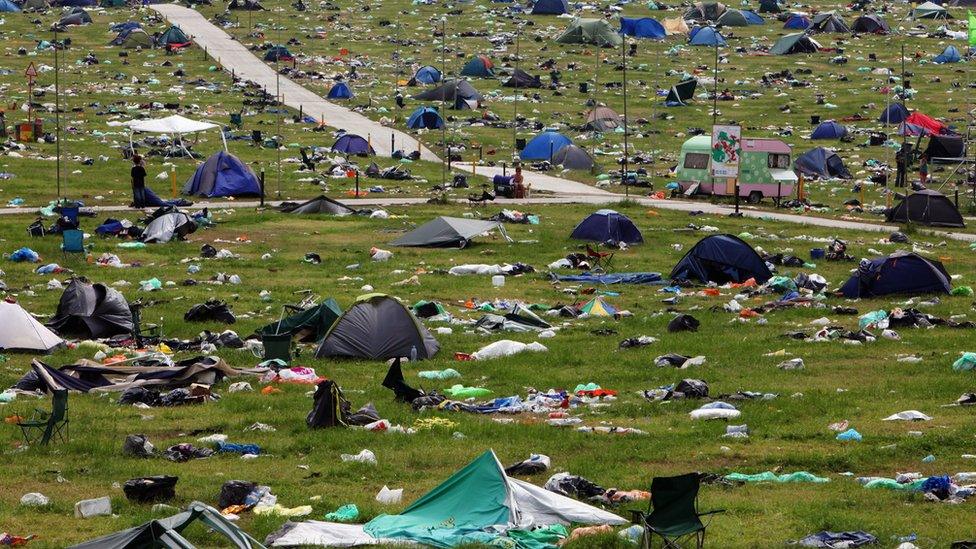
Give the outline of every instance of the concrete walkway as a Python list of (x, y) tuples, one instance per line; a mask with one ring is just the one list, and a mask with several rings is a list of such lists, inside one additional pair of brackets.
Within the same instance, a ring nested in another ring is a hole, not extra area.
[[(265, 88), (269, 93), (274, 94), (279, 85), (284, 104), (315, 118), (325, 120), (326, 125), (358, 134), (371, 139), (371, 143), (378, 155), (390, 157), (392, 153), (390, 135), (394, 135), (396, 148), (410, 152), (418, 149), (418, 141), (406, 133), (384, 126), (346, 108), (329, 102), (284, 76), (278, 76), (274, 69), (256, 57), (245, 47), (196, 11), (176, 4), (152, 4), (151, 7), (190, 36), (199, 47), (205, 48), (208, 54), (241, 79), (253, 82)], [(438, 156), (425, 147), (421, 147), (421, 159), (440, 163)]]

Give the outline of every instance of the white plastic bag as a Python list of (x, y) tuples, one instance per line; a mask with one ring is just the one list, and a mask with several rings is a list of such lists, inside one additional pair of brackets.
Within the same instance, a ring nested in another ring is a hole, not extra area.
[(387, 505), (400, 503), (402, 497), (403, 489), (389, 489), (385, 484), (374, 499), (381, 504), (387, 504)]
[(341, 454), (340, 457), (343, 462), (356, 462), (369, 464), (373, 465), (377, 465), (377, 459), (374, 453), (367, 449), (363, 449), (361, 452), (355, 455), (349, 454)]

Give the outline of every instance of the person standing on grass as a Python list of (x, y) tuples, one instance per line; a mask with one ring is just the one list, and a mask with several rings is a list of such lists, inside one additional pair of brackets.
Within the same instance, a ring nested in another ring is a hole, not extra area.
[(146, 198), (145, 193), (145, 179), (147, 175), (142, 156), (135, 153), (132, 157), (131, 179), (133, 198), (133, 207), (137, 208), (141, 208), (145, 207)]
[(920, 155), (919, 164), (919, 170), (920, 184), (923, 188), (926, 186), (928, 177), (928, 158), (926, 154)]
[(904, 187), (906, 184), (906, 177), (910, 152), (907, 144), (903, 143), (901, 147), (895, 156), (896, 164), (896, 178), (895, 187)]

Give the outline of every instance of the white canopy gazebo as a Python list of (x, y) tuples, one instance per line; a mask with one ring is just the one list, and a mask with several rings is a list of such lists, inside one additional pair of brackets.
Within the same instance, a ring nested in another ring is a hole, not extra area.
[[(174, 115), (163, 118), (143, 120), (131, 120), (122, 124), (130, 129), (130, 149), (134, 153), (133, 134), (137, 132), (166, 134), (180, 137), (185, 134), (195, 133), (212, 129), (220, 129), (220, 125), (210, 122), (192, 120), (179, 115)], [(224, 149), (227, 151), (227, 144), (222, 129), (220, 134)], [(179, 139), (180, 146), (188, 156), (192, 156), (183, 145)]]

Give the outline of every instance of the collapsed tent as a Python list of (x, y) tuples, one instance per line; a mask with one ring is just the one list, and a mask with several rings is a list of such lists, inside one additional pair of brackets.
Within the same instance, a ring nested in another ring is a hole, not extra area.
[(327, 95), (327, 98), (331, 100), (338, 100), (351, 99), (354, 95), (352, 91), (345, 82), (338, 82), (332, 86)]
[(631, 245), (644, 243), (641, 232), (628, 217), (613, 210), (607, 209), (601, 209), (586, 217), (575, 227), (570, 236), (573, 239), (590, 241), (615, 245), (622, 242)]
[(928, 226), (949, 227), (966, 227), (963, 218), (953, 202), (948, 198), (935, 190), (923, 189), (903, 198), (901, 202), (886, 212), (886, 221), (902, 223), (913, 222)]
[(59, 20), (58, 25), (62, 27), (73, 26), (79, 26), (92, 23), (91, 16), (84, 10), (80, 8), (75, 8), (69, 13), (65, 15)]
[(494, 65), (488, 57), (483, 55), (477, 55), (468, 61), (462, 68), (460, 75), (465, 76), (483, 78), (494, 77)]
[(962, 55), (958, 49), (952, 45), (948, 45), (940, 54), (933, 58), (933, 63), (939, 64), (952, 63), (957, 63), (962, 59)]
[(603, 132), (612, 131), (619, 127), (622, 127), (623, 123), (621, 117), (614, 111), (608, 107), (604, 106), (600, 106), (591, 110), (586, 114), (585, 121), (584, 130)]
[(772, 13), (777, 14), (782, 12), (782, 8), (780, 6), (777, 0), (760, 0), (759, 5), (760, 3), (759, 12), (762, 13)]
[(437, 129), (443, 126), (444, 122), (437, 109), (430, 107), (422, 107), (417, 108), (410, 116), (407, 121), (407, 127), (411, 129)]
[(689, 20), (712, 21), (717, 21), (727, 10), (726, 5), (716, 2), (696, 2), (684, 13), (684, 19)]
[(410, 85), (415, 85), (418, 83), (427, 85), (436, 83), (441, 81), (442, 77), (440, 71), (434, 67), (428, 65), (419, 68), (408, 83)]
[(512, 547), (542, 547), (528, 536), (530, 529), (558, 525), (620, 525), (628, 523), (625, 519), (582, 502), (507, 476), (495, 453), (490, 449), (397, 515), (381, 515), (362, 526), (315, 521), (290, 522), (268, 537), (273, 546), (317, 545), (342, 546), (414, 543), (438, 547), (453, 547), (467, 544)]
[(166, 389), (187, 387), (193, 384), (212, 385), (228, 377), (233, 377), (245, 373), (230, 367), (222, 358), (211, 356), (199, 356), (177, 362), (153, 365), (117, 363), (106, 365), (87, 359), (80, 359), (76, 363), (54, 368), (36, 360), (32, 360), (31, 369), (12, 387), (24, 391), (39, 391), (47, 393), (63, 389), (84, 393), (93, 392), (123, 392), (133, 388), (143, 388)]
[(298, 342), (319, 342), (342, 314), (342, 310), (334, 299), (330, 298), (319, 304), (298, 312), (288, 317), (267, 325), (259, 330), (257, 335), (273, 335), (290, 334)]
[(533, 160), (550, 160), (557, 151), (563, 147), (572, 144), (572, 141), (567, 137), (555, 131), (544, 131), (536, 136), (528, 142), (520, 153), (520, 157), (522, 161)]
[(879, 117), (878, 121), (886, 125), (891, 124), (902, 124), (909, 115), (907, 108), (901, 103), (892, 103), (885, 109)]
[(280, 210), (284, 213), (297, 214), (325, 214), (341, 216), (354, 214), (358, 211), (324, 195), (321, 195), (303, 203), (291, 206), (284, 207)]
[(687, 34), (690, 30), (685, 20), (680, 17), (675, 17), (673, 18), (666, 18), (662, 21), (662, 25), (665, 29), (668, 35), (681, 34)]
[(22, 11), (45, 11), (49, 9), (51, 4), (46, 0), (26, 0), (21, 6)]
[(686, 106), (688, 101), (692, 100), (698, 83), (697, 78), (691, 77), (680, 82), (671, 87), (665, 100), (665, 105), (669, 107)]
[(621, 45), (622, 39), (606, 20), (600, 19), (578, 18), (571, 22), (568, 28), (556, 39), (556, 43), (567, 44), (588, 44), (600, 47), (616, 47)]
[(219, 151), (211, 156), (197, 168), (194, 174), (185, 184), (182, 191), (183, 195), (189, 195), (205, 197), (232, 197), (261, 196), (262, 191), (259, 179), (250, 168), (237, 157), (227, 151)]
[(180, 240), (184, 239), (187, 235), (193, 233), (197, 229), (197, 225), (189, 215), (183, 212), (176, 211), (161, 215), (152, 220), (147, 226), (142, 235), (141, 240), (146, 243), (167, 243), (174, 239)]
[(866, 14), (855, 19), (851, 26), (851, 30), (856, 33), (889, 34), (890, 29), (887, 23), (877, 14)]
[(17, 303), (3, 299), (0, 303), (0, 326), (4, 326), (0, 333), (0, 350), (7, 352), (18, 351), (47, 353), (64, 344), (63, 340), (37, 320)]
[(835, 152), (821, 147), (817, 147), (797, 157), (794, 163), (794, 169), (806, 176), (811, 177), (817, 177), (826, 179), (835, 178), (849, 179), (852, 177), (839, 155)]
[(181, 535), (186, 528), (198, 521), (212, 531), (222, 535), (235, 549), (264, 549), (265, 546), (242, 530), (229, 520), (216, 509), (200, 502), (195, 501), (190, 504), (185, 511), (164, 519), (155, 519), (136, 527), (124, 530), (73, 546), (68, 549), (187, 549), (195, 546)]
[(670, 279), (677, 281), (697, 281), (704, 284), (713, 283), (719, 284), (734, 283), (742, 283), (751, 278), (759, 284), (763, 284), (773, 276), (765, 262), (749, 244), (734, 235), (721, 234), (705, 237), (695, 244), (675, 266), (670, 275)]
[(697, 27), (689, 33), (689, 45), (696, 46), (706, 46), (711, 47), (726, 46), (727, 44), (724, 38), (718, 30), (712, 27)]
[(943, 123), (918, 111), (915, 111), (905, 119), (903, 123), (899, 126), (899, 135), (908, 135), (912, 136), (927, 135), (938, 135), (949, 132), (948, 127)]
[(266, 9), (256, 0), (231, 0), (227, 7), (228, 10), (235, 10), (258, 11)]
[(817, 126), (811, 134), (810, 138), (815, 140), (824, 139), (839, 139), (847, 135), (848, 132), (846, 127), (832, 120), (828, 120), (821, 123)]
[(804, 53), (815, 53), (821, 48), (821, 45), (804, 33), (796, 33), (783, 36), (770, 48), (769, 53), (773, 55), (786, 55)]
[(343, 154), (365, 156), (375, 155), (375, 151), (366, 139), (356, 134), (345, 133), (338, 138), (331, 147), (331, 151)]
[(588, 170), (594, 166), (594, 159), (583, 149), (575, 145), (568, 145), (559, 149), (553, 156), (551, 161), (553, 165), (561, 166), (566, 169), (575, 170)]
[(106, 338), (112, 336), (132, 333), (134, 327), (131, 312), (127, 302), (121, 293), (114, 289), (99, 283), (95, 284), (80, 278), (73, 278), (63, 292), (55, 314), (48, 326), (60, 335), (88, 339)]
[(567, 0), (537, 0), (532, 7), (531, 14), (534, 15), (561, 15), (570, 12)]
[(620, 20), (620, 33), (627, 36), (631, 36), (636, 38), (659, 39), (663, 39), (667, 36), (667, 32), (662, 24), (653, 18), (630, 18), (622, 17)]
[(533, 76), (521, 69), (514, 69), (510, 78), (502, 84), (503, 87), (524, 88), (542, 88), (542, 83), (539, 76)]
[(322, 341), (315, 354), (316, 358), (337, 357), (347, 357), (371, 360), (384, 360), (404, 357), (421, 360), (433, 357), (440, 348), (437, 341), (408, 308), (395, 299), (383, 294), (376, 293), (360, 296), (352, 306), (339, 317)]
[(850, 28), (842, 18), (834, 12), (817, 14), (812, 20), (808, 32), (813, 33), (844, 33), (848, 34), (852, 32)]
[(402, 236), (390, 244), (394, 246), (425, 247), (465, 247), (471, 239), (497, 229), (505, 236), (504, 228), (501, 222), (441, 216), (430, 221)]
[(279, 45), (274, 45), (266, 50), (264, 57), (264, 60), (270, 62), (292, 62), (294, 58), (293, 54), (285, 46)]
[(915, 253), (897, 252), (891, 255), (870, 260), (862, 260), (857, 271), (840, 290), (846, 298), (872, 297), (894, 294), (903, 294), (916, 295), (930, 293), (943, 293), (947, 294), (951, 292), (950, 277), (941, 262), (924, 258)]
[(413, 96), (413, 99), (424, 101), (447, 101), (456, 109), (476, 109), (483, 97), (470, 83), (464, 80), (449, 80), (435, 89), (425, 91)]
[(530, 310), (521, 304), (516, 304), (509, 311), (505, 312), (504, 316), (497, 314), (487, 314), (476, 322), (475, 328), (484, 331), (501, 331), (499, 330), (525, 333), (523, 332), (540, 331), (552, 328), (552, 326)]

